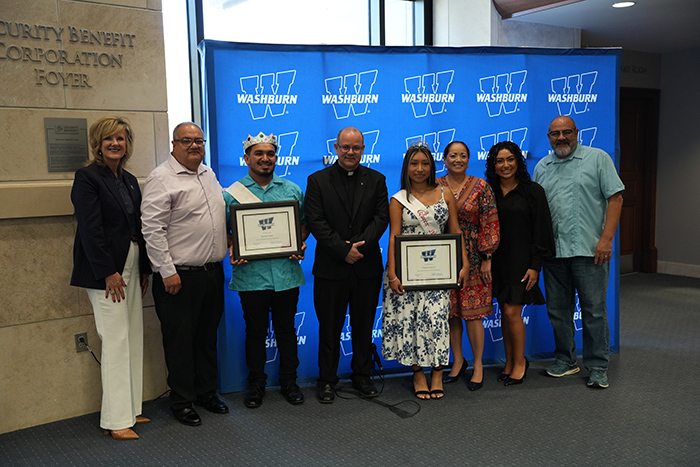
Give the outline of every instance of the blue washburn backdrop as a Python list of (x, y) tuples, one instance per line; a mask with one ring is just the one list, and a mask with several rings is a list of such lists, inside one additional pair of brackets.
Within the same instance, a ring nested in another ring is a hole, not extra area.
[[(617, 166), (619, 152), (617, 116), (620, 50), (494, 48), (322, 46), (268, 45), (203, 41), (200, 46), (204, 68), (203, 93), (207, 154), (224, 188), (247, 174), (241, 142), (250, 134), (274, 132), (279, 142), (276, 173), (297, 183), (305, 191), (307, 176), (333, 163), (335, 137), (341, 128), (354, 125), (364, 133), (366, 147), (362, 163), (385, 174), (390, 195), (398, 191), (402, 158), (409, 143), (419, 138), (429, 142), (437, 160), (438, 176), (446, 174), (441, 153), (451, 140), (465, 140), (471, 151), (468, 174), (483, 177), (486, 154), (492, 145), (501, 140), (512, 140), (526, 152), (530, 173), (538, 161), (550, 151), (546, 133), (549, 122), (558, 115), (568, 115), (576, 120), (582, 144), (598, 147), (611, 154)], [(244, 343), (244, 322), (237, 293), (226, 290), (226, 310), (219, 329), (219, 383), (222, 394), (247, 388)], [(311, 273), (316, 241), (310, 236), (303, 266), (307, 284), (301, 288), (296, 322), (300, 359), (299, 382), (309, 382), (317, 379), (317, 321), (312, 300), (313, 277)], [(545, 306), (525, 306), (522, 314), (527, 327), (526, 353), (531, 359), (551, 357), (554, 342)], [(616, 242), (610, 273), (608, 301), (612, 351), (619, 352), (619, 268)], [(483, 320), (486, 333), (484, 361), (494, 363), (504, 358), (499, 307), (494, 303), (494, 314)], [(348, 376), (352, 352), (349, 323), (341, 336), (340, 376)], [(274, 330), (270, 329), (268, 341), (268, 384), (276, 384), (278, 360)], [(382, 306), (378, 303), (373, 340), (381, 350)], [(405, 368), (392, 361), (384, 362), (385, 373), (404, 372)], [(576, 313), (577, 347), (581, 347), (581, 320)], [(232, 271), (227, 257), (224, 262), (228, 280)], [(472, 359), (470, 348), (465, 344), (465, 357)], [(380, 242), (386, 252), (387, 234)]]

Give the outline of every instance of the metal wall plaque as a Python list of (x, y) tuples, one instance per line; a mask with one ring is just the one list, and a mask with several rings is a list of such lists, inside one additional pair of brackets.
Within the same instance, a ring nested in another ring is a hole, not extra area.
[(80, 168), (89, 157), (89, 152), (87, 140), (87, 119), (81, 118), (50, 118), (44, 117), (48, 168), (48, 172), (73, 172)]

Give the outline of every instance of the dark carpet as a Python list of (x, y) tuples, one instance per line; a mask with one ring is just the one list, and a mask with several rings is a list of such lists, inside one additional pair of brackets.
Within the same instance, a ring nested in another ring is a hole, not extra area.
[(199, 410), (204, 425), (190, 428), (175, 422), (164, 399), (144, 403), (144, 412), (153, 422), (136, 427), (140, 440), (118, 442), (100, 432), (98, 413), (0, 435), (0, 466), (198, 466), (263, 465), (267, 466), (470, 465), (565, 465), (569, 466), (612, 465), (635, 466), (700, 465), (700, 374), (696, 371), (700, 352), (700, 279), (654, 274), (632, 274), (621, 277), (621, 353), (612, 357), (609, 390), (587, 388), (587, 371), (555, 380), (542, 372), (548, 361), (532, 362), (525, 384), (508, 388), (495, 381), (501, 367), (486, 368), (484, 389), (470, 393), (463, 379), (446, 387), (445, 399), (421, 402), (413, 397), (410, 375), (388, 378), (378, 399), (360, 400), (348, 383), (341, 383), (340, 397), (333, 405), (321, 405), (315, 400), (313, 388), (304, 388), (307, 401), (299, 406), (290, 406), (277, 390), (269, 390), (262, 407), (254, 410), (243, 407), (243, 394), (227, 394), (221, 398), (232, 408), (229, 415), (218, 415)]

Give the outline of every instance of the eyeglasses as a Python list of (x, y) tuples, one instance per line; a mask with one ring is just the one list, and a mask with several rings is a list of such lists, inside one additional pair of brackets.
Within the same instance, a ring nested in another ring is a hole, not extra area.
[(206, 140), (199, 138), (192, 139), (190, 138), (183, 138), (179, 139), (176, 139), (173, 141), (181, 143), (183, 146), (188, 147), (195, 143), (200, 146), (204, 144)]
[(570, 136), (575, 131), (571, 129), (564, 129), (566, 130), (558, 131), (551, 131), (548, 133), (550, 137), (556, 138), (562, 135), (566, 137)]
[(360, 152), (363, 148), (363, 146), (356, 146), (342, 145), (337, 147), (343, 152), (351, 152), (349, 151), (356, 152)]

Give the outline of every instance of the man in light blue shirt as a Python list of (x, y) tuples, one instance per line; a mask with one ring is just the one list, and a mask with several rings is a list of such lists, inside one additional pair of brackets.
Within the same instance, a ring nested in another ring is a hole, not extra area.
[[(266, 361), (266, 341), (271, 313), (280, 359), (279, 378), (282, 393), (290, 404), (303, 404), (304, 396), (296, 382), (298, 364), (295, 320), (300, 286), (305, 284), (304, 275), (298, 260), (303, 259), (303, 255), (286, 258), (264, 259), (247, 261), (234, 257), (233, 246), (230, 253), (233, 270), (229, 288), (238, 291), (246, 324), (246, 362), (249, 372), (249, 391), (243, 403), (249, 408), (256, 408), (262, 405), (267, 375), (263, 372)], [(249, 136), (243, 144), (245, 152), (244, 159), (248, 167), (249, 174), (223, 192), (227, 206), (252, 202), (298, 201), (300, 209), (302, 242), (308, 237), (303, 210), (303, 193), (299, 186), (274, 174), (277, 157), (277, 141), (273, 134), (268, 136), (262, 133), (254, 137)], [(227, 210), (227, 220), (230, 225), (230, 210)]]
[(614, 236), (622, 210), (624, 186), (617, 173), (611, 157), (602, 150), (578, 144), (578, 130), (573, 119), (561, 115), (550, 123), (548, 136), (553, 152), (542, 159), (535, 168), (533, 179), (544, 188), (551, 213), (556, 245), (556, 259), (545, 261), (543, 267), (548, 314), (553, 327), (555, 342), (555, 363), (545, 369), (550, 376), (561, 377), (579, 372), (575, 350), (575, 330), (573, 320), (575, 308), (575, 295), (578, 291), (583, 328), (583, 363), (590, 373), (588, 387), (605, 388), (609, 386), (607, 371), (609, 360), (609, 333), (606, 302), (609, 267)]

